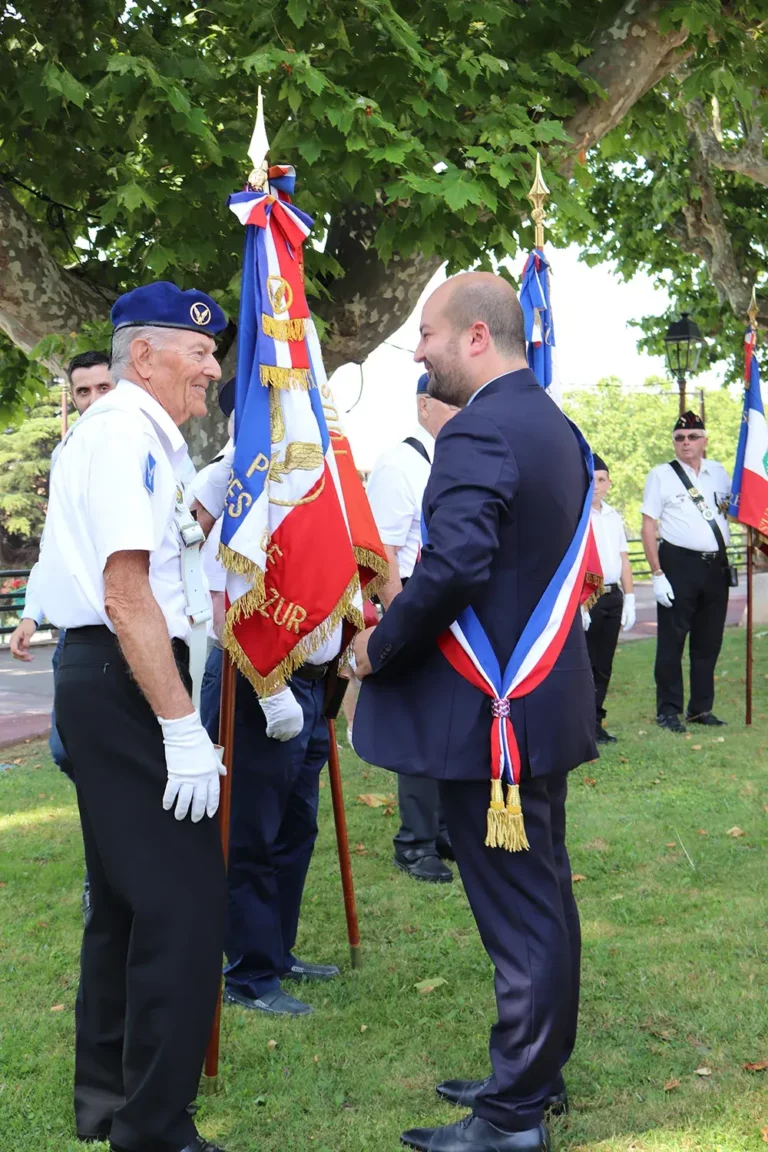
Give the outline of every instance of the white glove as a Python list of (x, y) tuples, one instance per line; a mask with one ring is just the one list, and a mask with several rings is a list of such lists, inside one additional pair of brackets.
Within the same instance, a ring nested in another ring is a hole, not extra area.
[(659, 605), (663, 607), (671, 607), (675, 598), (673, 588), (665, 575), (661, 573), (653, 576), (653, 589), (655, 598)]
[(634, 627), (636, 620), (636, 598), (634, 593), (625, 593), (624, 597), (621, 620), (621, 627), (624, 632), (629, 631)]
[(583, 606), (581, 608), (581, 615), (583, 628), (585, 632), (589, 629), (591, 622), (591, 615), (589, 611)]
[(186, 485), (186, 496), (190, 505), (195, 499), (207, 510), (215, 521), (223, 514), (234, 456), (234, 442), (230, 439), (223, 450), (221, 459), (201, 470), (190, 484)]
[(266, 736), (281, 741), (289, 741), (301, 733), (304, 723), (304, 716), (300, 705), (289, 688), (286, 687), (276, 694), (258, 699), (267, 720)]
[(206, 813), (210, 818), (216, 814), (219, 802), (219, 775), (225, 775), (226, 771), (213, 744), (201, 723), (197, 710), (179, 719), (168, 720), (158, 717), (163, 733), (168, 779), (163, 798), (163, 808), (168, 811), (175, 804), (175, 819), (183, 820), (191, 808), (192, 822), (199, 822)]

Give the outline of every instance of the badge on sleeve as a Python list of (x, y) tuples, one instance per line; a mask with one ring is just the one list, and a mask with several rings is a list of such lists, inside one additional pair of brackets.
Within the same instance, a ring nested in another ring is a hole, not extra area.
[(152, 454), (148, 453), (145, 464), (144, 473), (144, 486), (150, 494), (154, 494), (154, 488), (156, 461)]

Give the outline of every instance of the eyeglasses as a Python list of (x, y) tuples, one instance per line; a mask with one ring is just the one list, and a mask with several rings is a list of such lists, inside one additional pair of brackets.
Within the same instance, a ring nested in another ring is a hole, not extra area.
[(690, 433), (676, 433), (673, 438), (675, 443), (682, 443), (686, 441), (694, 442), (705, 437), (705, 433), (697, 432)]

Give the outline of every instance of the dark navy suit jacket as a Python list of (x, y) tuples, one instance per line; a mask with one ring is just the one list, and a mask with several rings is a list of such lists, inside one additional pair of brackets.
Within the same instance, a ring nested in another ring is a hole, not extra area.
[[(494, 379), (439, 432), (423, 506), (429, 540), (412, 576), (371, 635), (368, 651), (374, 672), (362, 683), (353, 730), (355, 750), (368, 762), (403, 773), (449, 779), (490, 778), (490, 699), (453, 670), (435, 642), (467, 605), (471, 605), (482, 623), (502, 668), (574, 536), (589, 482), (579, 445), (565, 418), (528, 369)], [(594, 689), (581, 620), (578, 613), (556, 665), (544, 682), (526, 697), (511, 702), (511, 717), (521, 752), (524, 776), (566, 772), (597, 755), (594, 740)]]

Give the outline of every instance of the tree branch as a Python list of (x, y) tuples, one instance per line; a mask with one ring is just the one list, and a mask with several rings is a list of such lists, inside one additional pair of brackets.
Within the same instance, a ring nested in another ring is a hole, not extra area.
[[(18, 347), (28, 354), (43, 337), (53, 334), (65, 335), (79, 330), (85, 323), (103, 319), (110, 306), (109, 296), (79, 277), (75, 272), (62, 268), (50, 253), (40, 229), (4, 184), (0, 182), (0, 327)], [(61, 367), (52, 362), (48, 366), (55, 371)]]
[(709, 166), (742, 175), (768, 188), (768, 162), (764, 151), (765, 131), (762, 123), (754, 108), (751, 126), (740, 148), (736, 151), (725, 148), (710, 123), (701, 100), (694, 99), (685, 107), (684, 112), (689, 128), (695, 137), (703, 159)]

